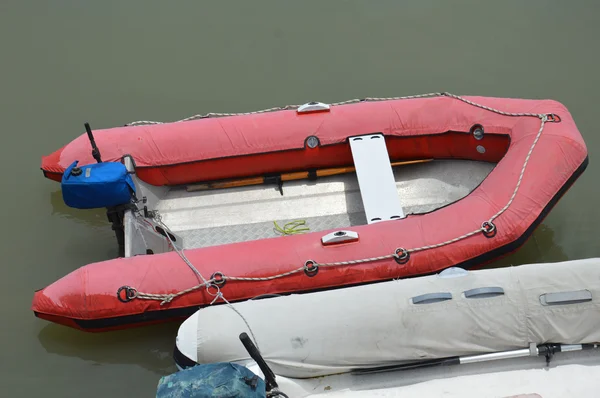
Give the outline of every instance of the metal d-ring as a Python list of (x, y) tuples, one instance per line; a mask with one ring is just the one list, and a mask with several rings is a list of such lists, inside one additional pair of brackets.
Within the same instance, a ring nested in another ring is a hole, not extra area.
[(405, 264), (409, 261), (410, 257), (410, 254), (406, 249), (402, 248), (397, 248), (395, 252), (394, 259), (398, 264)]
[(476, 124), (471, 127), (470, 131), (473, 136), (476, 140), (482, 140), (484, 137), (484, 130), (483, 126), (479, 124)]
[(481, 228), (484, 236), (488, 238), (491, 238), (497, 235), (497, 229), (494, 223), (490, 221), (484, 221), (482, 224)]
[(304, 265), (304, 271), (307, 276), (311, 277), (315, 276), (318, 272), (319, 268), (315, 261), (311, 260), (307, 260)]
[(214, 272), (211, 276), (210, 278), (216, 286), (221, 287), (225, 285), (226, 281), (226, 279), (222, 272)]
[[(136, 289), (126, 285), (121, 287), (117, 290), (117, 296), (118, 300), (124, 303), (126, 303), (132, 300), (137, 297), (137, 291)], [(124, 298), (120, 292), (125, 291), (125, 296)]]

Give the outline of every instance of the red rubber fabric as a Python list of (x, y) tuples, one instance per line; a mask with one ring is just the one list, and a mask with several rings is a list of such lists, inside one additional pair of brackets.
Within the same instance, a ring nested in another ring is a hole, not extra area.
[[(441, 243), (475, 230), (506, 205), (514, 191), (525, 160), (540, 127), (540, 118), (504, 116), (449, 97), (360, 103), (332, 107), (331, 112), (297, 115), (294, 110), (139, 127), (126, 127), (94, 131), (104, 161), (117, 161), (125, 154), (132, 154), (137, 164), (139, 177), (153, 185), (171, 184), (282, 171), (351, 164), (352, 160), (346, 137), (377, 132), (385, 133), (391, 159), (449, 158), (498, 161), (497, 165), (483, 182), (465, 198), (431, 213), (409, 216), (404, 219), (353, 227), (360, 237), (359, 242), (331, 247), (322, 247), (320, 239), (327, 231), (186, 250), (186, 255), (206, 278), (218, 270), (227, 276), (258, 277), (282, 273), (300, 267), (309, 259), (322, 263), (361, 259), (391, 254), (398, 248), (412, 249)], [(227, 282), (221, 291), (230, 302), (270, 293), (285, 293), (337, 287), (431, 273), (452, 266), (476, 267), (502, 256), (520, 246), (587, 165), (587, 148), (568, 110), (556, 101), (466, 97), (472, 101), (507, 112), (529, 112), (559, 115), (561, 122), (547, 122), (531, 155), (518, 192), (510, 207), (494, 221), (497, 235), (489, 239), (481, 233), (441, 247), (412, 252), (408, 263), (400, 265), (393, 259), (354, 265), (320, 268), (316, 276), (310, 277), (302, 272), (272, 281)], [(111, 260), (85, 265), (34, 294), (32, 309), (41, 318), (86, 330), (108, 330), (183, 317), (214, 299), (202, 289), (179, 297), (163, 305), (158, 301), (137, 299), (124, 303), (117, 300), (116, 291), (126, 284), (146, 293), (169, 294), (186, 289), (197, 284), (194, 274), (175, 252)], [(75, 158), (84, 164), (93, 162), (87, 138), (83, 135), (42, 161), (42, 170), (57, 177)], [(311, 135), (319, 136), (322, 147), (313, 150), (304, 148), (304, 140)], [(477, 142), (469, 132), (476, 123), (485, 129), (484, 139)], [(486, 147), (484, 155), (477, 151), (478, 144)]]

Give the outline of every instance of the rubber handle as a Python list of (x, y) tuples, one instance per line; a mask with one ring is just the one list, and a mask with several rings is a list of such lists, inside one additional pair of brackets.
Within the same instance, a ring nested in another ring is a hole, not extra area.
[(278, 387), (275, 379), (275, 375), (266, 363), (260, 354), (257, 348), (250, 338), (247, 334), (244, 332), (239, 335), (239, 338), (251, 357), (257, 364), (261, 370), (265, 377), (265, 381), (266, 381), (269, 388), (270, 389)]
[(95, 160), (99, 163), (102, 163), (101, 156), (99, 150), (96, 145), (89, 123), (86, 122), (84, 125), (92, 148), (92, 155)]
[(89, 123), (86, 122), (84, 125), (89, 139), (93, 147), (95, 146), (95, 143), (93, 135)]

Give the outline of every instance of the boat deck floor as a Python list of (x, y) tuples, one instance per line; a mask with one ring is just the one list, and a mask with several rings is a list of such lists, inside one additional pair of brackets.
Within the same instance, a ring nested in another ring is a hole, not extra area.
[[(275, 227), (274, 220), (281, 228), (288, 222), (302, 220), (310, 232), (327, 230), (367, 224), (356, 173), (319, 178), (315, 181), (303, 180), (284, 182), (282, 196), (275, 185), (262, 185), (204, 191), (189, 192), (184, 188), (172, 188), (159, 200), (157, 207), (166, 225), (183, 239), (183, 247), (187, 249), (281, 236)], [(456, 201), (466, 196), (483, 181), (496, 164), (463, 160), (441, 160), (425, 163), (401, 166), (394, 168), (397, 191), (405, 214), (417, 214), (431, 211)]]

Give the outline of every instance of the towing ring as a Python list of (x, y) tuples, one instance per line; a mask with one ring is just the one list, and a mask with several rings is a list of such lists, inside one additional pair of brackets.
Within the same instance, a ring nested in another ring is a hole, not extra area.
[[(117, 296), (118, 300), (124, 303), (130, 302), (132, 300), (137, 297), (137, 291), (136, 289), (126, 285), (121, 287), (117, 290)], [(125, 294), (122, 293), (125, 292)]]
[(491, 238), (497, 235), (497, 229), (494, 223), (490, 221), (484, 221), (482, 224), (481, 228), (484, 236), (488, 238)]
[(397, 263), (402, 265), (407, 263), (408, 262), (410, 258), (410, 254), (406, 249), (402, 248), (397, 248), (394, 255), (394, 259)]
[(216, 286), (221, 287), (225, 285), (226, 281), (226, 279), (222, 272), (214, 272), (211, 276), (210, 278)]
[(310, 277), (314, 277), (318, 272), (319, 268), (315, 261), (311, 260), (307, 260), (304, 265), (304, 271), (306, 275)]

